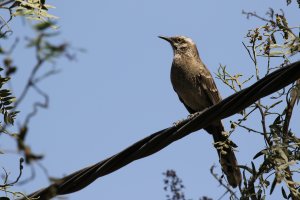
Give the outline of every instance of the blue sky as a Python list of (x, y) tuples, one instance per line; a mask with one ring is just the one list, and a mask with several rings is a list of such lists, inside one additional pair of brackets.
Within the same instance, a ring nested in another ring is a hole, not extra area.
[[(212, 72), (216, 72), (220, 63), (228, 66), (231, 72), (250, 74), (255, 71), (242, 42), (248, 30), (264, 23), (254, 19), (248, 20), (241, 14), (243, 9), (247, 11), (255, 11), (262, 16), (271, 6), (275, 9), (284, 8), (288, 21), (294, 26), (299, 25), (299, 11), (295, 2), (287, 8), (285, 1), (260, 1), (256, 0), (232, 1), (201, 1), (193, 0), (185, 1), (173, 0), (157, 1), (134, 0), (120, 1), (73, 1), (71, 6), (69, 1), (48, 1), (57, 8), (48, 12), (60, 17), (59, 23), (62, 40), (70, 42), (74, 47), (86, 49), (86, 53), (79, 53), (76, 63), (62, 60), (56, 64), (63, 72), (44, 81), (40, 86), (51, 96), (49, 109), (41, 111), (31, 124), (27, 142), (32, 145), (33, 151), (45, 154), (43, 162), (51, 176), (61, 177), (113, 155), (135, 142), (158, 130), (168, 127), (175, 121), (185, 118), (188, 114), (173, 90), (169, 78), (169, 73), (173, 55), (170, 45), (156, 36), (161, 35), (185, 35), (191, 37), (197, 44), (201, 58)], [(142, 199), (146, 200), (165, 199), (162, 173), (168, 169), (174, 169), (184, 182), (186, 197), (196, 199), (204, 195), (217, 199), (225, 192), (209, 173), (210, 166), (217, 164), (220, 173), (217, 154), (212, 145), (212, 137), (203, 131), (198, 131), (179, 141), (152, 156), (134, 162), (112, 174), (99, 179), (85, 189), (67, 196), (71, 199)], [(247, 164), (256, 152), (264, 145), (257, 135), (239, 129), (232, 138), (239, 147), (237, 157), (240, 164)], [(18, 81), (15, 88), (16, 94), (20, 91), (19, 87), (33, 62), (21, 50), (16, 52), (19, 66)], [(21, 189), (29, 193), (48, 185), (47, 179), (37, 167), (37, 178)], [(20, 21), (12, 23), (12, 29), (16, 31), (15, 35), (26, 34), (28, 29)], [(215, 80), (223, 98), (233, 93), (218, 80)], [(18, 117), (23, 118), (32, 100), (30, 96), (23, 105), (24, 112)], [(26, 168), (24, 179), (31, 171)], [(227, 128), (230, 118), (224, 121)], [(11, 165), (17, 163), (17, 157)], [(254, 121), (252, 125), (259, 122)], [(299, 124), (294, 127), (299, 128)]]

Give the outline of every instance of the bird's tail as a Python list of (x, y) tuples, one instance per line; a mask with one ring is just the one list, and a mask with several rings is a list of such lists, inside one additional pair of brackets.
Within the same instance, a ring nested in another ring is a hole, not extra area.
[(235, 188), (236, 187), (241, 184), (242, 176), (240, 170), (238, 166), (238, 162), (237, 161), (231, 145), (228, 141), (227, 137), (222, 134), (224, 130), (224, 128), (221, 122), (217, 125), (215, 124), (210, 126), (204, 129), (209, 133), (212, 134), (214, 139), (215, 145), (216, 148), (218, 153), (221, 166), (223, 171), (227, 177), (227, 179), (230, 185)]

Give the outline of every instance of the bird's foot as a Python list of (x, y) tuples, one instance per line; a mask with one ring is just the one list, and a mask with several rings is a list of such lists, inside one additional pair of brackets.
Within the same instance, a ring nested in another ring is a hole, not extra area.
[(179, 125), (186, 120), (184, 119), (180, 119), (182, 120), (179, 120), (173, 123), (173, 127), (174, 125), (175, 127)]
[(201, 111), (196, 112), (189, 115), (188, 115), (187, 119), (191, 119), (196, 117), (200, 115), (208, 109), (209, 108), (206, 108)]
[(201, 113), (195, 112), (197, 113), (189, 114), (187, 117), (187, 119), (191, 119), (199, 115)]

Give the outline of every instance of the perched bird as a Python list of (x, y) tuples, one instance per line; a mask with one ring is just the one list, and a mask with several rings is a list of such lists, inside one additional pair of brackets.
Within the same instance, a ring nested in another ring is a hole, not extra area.
[[(160, 36), (159, 37), (169, 42), (172, 47), (174, 55), (171, 70), (171, 81), (174, 89), (180, 100), (191, 114), (201, 111), (221, 101), (221, 97), (216, 86), (212, 76), (201, 60), (195, 43), (190, 38), (183, 36), (168, 37)], [(223, 145), (223, 149), (217, 147), (220, 162), (223, 171), (226, 175), (229, 183), (232, 187), (237, 187), (241, 182), (241, 175), (234, 152), (231, 147)], [(213, 136), (215, 144), (222, 144), (227, 142), (227, 137), (223, 134), (224, 128), (221, 121), (217, 121), (205, 128), (205, 130)]]

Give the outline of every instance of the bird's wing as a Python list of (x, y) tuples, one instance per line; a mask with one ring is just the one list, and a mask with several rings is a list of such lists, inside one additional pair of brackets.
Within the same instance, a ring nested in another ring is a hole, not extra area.
[[(222, 99), (219, 93), (213, 78), (209, 71), (208, 70), (204, 65), (201, 66), (200, 71), (194, 78), (195, 83), (199, 88), (198, 92), (200, 92), (203, 94), (200, 96), (204, 95), (207, 97), (203, 99), (202, 100), (207, 99), (205, 100), (210, 102), (208, 103), (208, 105), (212, 105), (216, 104), (222, 100)], [(177, 89), (173, 87), (174, 91), (178, 94), (179, 99), (184, 105), (189, 112), (190, 114), (194, 113), (198, 111), (193, 109), (185, 103), (183, 99), (179, 96), (180, 92), (179, 94), (176, 90)], [(199, 101), (201, 101), (201, 100), (200, 98)]]
[[(178, 95), (179, 99), (183, 104), (187, 110), (188, 110), (190, 114), (192, 114), (196, 112), (198, 112), (194, 110), (184, 103), (183, 99)], [(174, 89), (177, 94), (178, 94), (175, 89)]]
[(202, 69), (201, 67), (201, 72), (198, 74), (196, 78), (197, 84), (203, 92), (208, 98), (211, 102), (212, 105), (216, 104), (222, 100), (212, 76), (204, 64)]

